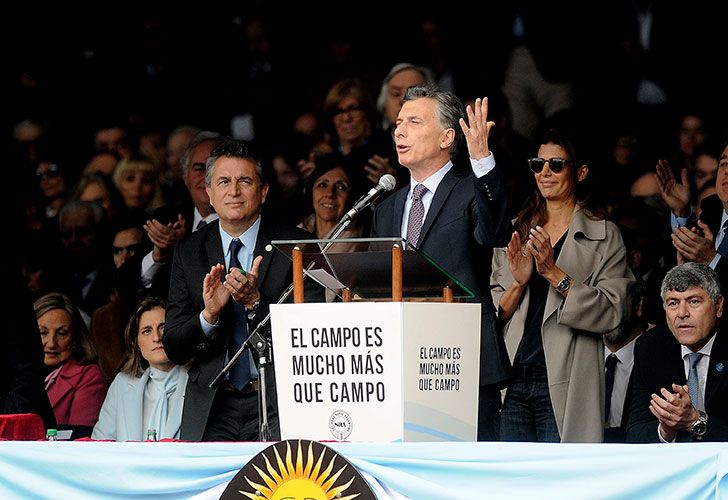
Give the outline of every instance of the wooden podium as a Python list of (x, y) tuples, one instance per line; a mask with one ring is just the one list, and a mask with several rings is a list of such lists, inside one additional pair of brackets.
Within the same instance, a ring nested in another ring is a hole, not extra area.
[[(467, 298), (473, 295), (421, 252), (406, 250), (406, 240), (388, 238), (377, 239), (337, 240), (323, 255), (319, 249), (329, 244), (328, 240), (274, 241), (273, 245), (291, 255), (298, 270), (301, 286), (304, 272), (329, 285), (336, 281), (340, 293), (348, 288), (355, 300), (351, 302), (279, 304), (271, 306), (273, 353), (282, 439), (296, 439), (384, 442), (401, 441), (475, 441), (477, 437), (478, 372), (480, 347), (480, 304), (454, 303), (452, 298)], [(361, 250), (353, 252), (336, 252), (336, 246), (355, 241)]]

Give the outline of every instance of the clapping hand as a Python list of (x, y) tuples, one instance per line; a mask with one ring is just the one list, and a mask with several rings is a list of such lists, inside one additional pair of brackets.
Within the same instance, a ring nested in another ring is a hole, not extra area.
[(512, 233), (512, 237), (505, 250), (510, 270), (517, 285), (521, 286), (525, 286), (528, 282), (532, 274), (533, 268), (533, 263), (534, 259), (530, 253), (526, 252), (522, 245), (521, 239), (517, 231)]

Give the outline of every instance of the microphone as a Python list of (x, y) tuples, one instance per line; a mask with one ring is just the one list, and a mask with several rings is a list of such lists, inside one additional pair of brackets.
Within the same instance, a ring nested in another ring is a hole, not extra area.
[(355, 203), (355, 205), (346, 213), (342, 219), (342, 221), (349, 221), (356, 217), (362, 210), (368, 206), (384, 192), (393, 190), (396, 185), (396, 180), (394, 176), (390, 174), (386, 174), (379, 178), (378, 185), (371, 189)]

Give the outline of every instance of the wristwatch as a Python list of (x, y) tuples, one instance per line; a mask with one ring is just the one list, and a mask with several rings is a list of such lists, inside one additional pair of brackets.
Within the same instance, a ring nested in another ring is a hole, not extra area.
[(572, 279), (567, 273), (557, 284), (555, 288), (559, 292), (563, 294), (569, 290), (571, 286), (571, 281)]
[(250, 308), (245, 307), (249, 318), (253, 318), (257, 313), (259, 307), (260, 301), (261, 300), (257, 300)]
[(707, 414), (703, 411), (697, 409), (698, 417), (696, 421), (692, 426), (691, 431), (693, 438), (699, 440), (704, 436), (707, 430)]

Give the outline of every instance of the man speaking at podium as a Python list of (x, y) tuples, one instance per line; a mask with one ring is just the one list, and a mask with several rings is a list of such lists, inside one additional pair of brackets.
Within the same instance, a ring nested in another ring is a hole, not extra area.
[[(478, 440), (498, 440), (499, 430), (500, 389), (508, 379), (510, 366), (502, 337), (496, 325), (496, 317), (489, 290), (492, 248), (504, 246), (510, 238), (511, 226), (507, 210), (507, 194), (488, 144), (488, 133), (494, 122), (487, 122), (488, 99), (477, 99), (473, 107), (467, 107), (468, 124), (464, 119), (463, 105), (455, 95), (430, 84), (408, 88), (396, 123), (394, 135), (399, 162), (411, 172), (411, 183), (377, 205), (372, 226), (372, 237), (402, 237), (430, 257), (475, 294), (474, 300), (482, 304)], [(470, 167), (464, 166), (456, 158), (464, 134), (470, 158)]]
[[(174, 254), (163, 344), (171, 361), (180, 364), (191, 362), (179, 438), (192, 441), (242, 441), (257, 440), (259, 436), (259, 393), (258, 372), (252, 355), (247, 348), (223, 381), (214, 390), (208, 387), (268, 311), (269, 304), (276, 302), (292, 280), (291, 260), (281, 253), (265, 250), (273, 239), (310, 239), (309, 234), (299, 229), (271, 223), (260, 213), (269, 190), (261, 166), (243, 141), (229, 140), (214, 148), (207, 162), (205, 180), (210, 201), (219, 216), (219, 221), (211, 222), (179, 243)], [(267, 392), (270, 438), (279, 439), (273, 370), (269, 369)], [(307, 296), (308, 300), (323, 300), (323, 289), (317, 286)]]

